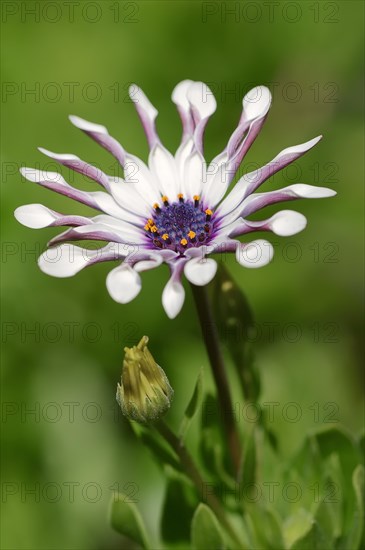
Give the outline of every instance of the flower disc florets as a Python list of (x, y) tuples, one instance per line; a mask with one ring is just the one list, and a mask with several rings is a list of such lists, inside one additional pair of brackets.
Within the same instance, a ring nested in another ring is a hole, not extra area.
[(145, 230), (151, 239), (154, 246), (159, 249), (170, 249), (183, 255), (186, 249), (199, 246), (208, 242), (213, 233), (214, 220), (213, 219), (213, 212), (208, 208), (204, 209), (199, 196), (195, 195), (192, 202), (189, 200), (185, 201), (183, 194), (178, 194), (178, 201), (170, 204), (167, 196), (162, 197), (162, 206), (155, 202), (153, 217), (148, 219), (145, 226)]

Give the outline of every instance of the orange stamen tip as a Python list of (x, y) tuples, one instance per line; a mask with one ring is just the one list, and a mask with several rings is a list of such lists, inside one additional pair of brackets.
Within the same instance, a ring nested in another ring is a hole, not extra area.
[(184, 246), (186, 246), (188, 242), (184, 237), (183, 239), (181, 239), (180, 243)]
[(200, 200), (200, 196), (198, 195), (194, 195), (193, 197), (194, 201), (199, 201)]
[(168, 201), (168, 197), (167, 196), (163, 196), (162, 195), (161, 200), (164, 202)]
[(157, 203), (156, 202), (153, 206), (154, 210), (155, 209), (159, 208), (159, 204)]
[(208, 209), (206, 209), (205, 212), (206, 215), (212, 215), (212, 210)]
[(154, 224), (150, 229), (151, 229), (151, 231), (155, 233), (158, 232), (157, 228)]
[(146, 224), (144, 227), (144, 228), (146, 231), (150, 229), (150, 224)]
[(167, 240), (169, 237), (167, 233), (166, 233), (162, 235), (162, 239), (165, 240)]
[(188, 236), (191, 240), (192, 239), (196, 236), (196, 233), (195, 232), (191, 230), (190, 232), (189, 230)]
[(184, 195), (181, 193), (180, 193), (176, 196), (180, 199), (181, 197), (182, 199)]

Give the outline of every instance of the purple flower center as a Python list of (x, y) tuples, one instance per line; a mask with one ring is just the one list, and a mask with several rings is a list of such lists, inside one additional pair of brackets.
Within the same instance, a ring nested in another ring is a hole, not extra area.
[(213, 212), (209, 209), (204, 209), (200, 202), (200, 196), (193, 196), (194, 201), (189, 200), (185, 201), (182, 195), (178, 195), (178, 201), (170, 204), (167, 197), (162, 197), (163, 206), (155, 204), (153, 217), (148, 220), (145, 226), (145, 230), (151, 240), (153, 246), (160, 249), (170, 249), (183, 254), (187, 248), (200, 246), (208, 241), (211, 237), (214, 224), (214, 217)]

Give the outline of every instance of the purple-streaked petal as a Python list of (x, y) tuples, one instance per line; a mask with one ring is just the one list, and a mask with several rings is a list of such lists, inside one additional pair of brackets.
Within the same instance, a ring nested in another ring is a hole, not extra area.
[(279, 236), (291, 236), (297, 234), (305, 228), (307, 223), (305, 216), (297, 212), (289, 210), (284, 210), (277, 213), (268, 219), (261, 221), (238, 220), (233, 224), (235, 227), (227, 232), (227, 235), (232, 238), (255, 231), (270, 231)]
[(274, 250), (271, 244), (268, 241), (261, 239), (247, 243), (238, 243), (236, 250), (236, 259), (238, 263), (244, 267), (251, 268), (257, 268), (262, 267), (268, 264), (273, 258)]
[(59, 173), (46, 171), (41, 171), (34, 168), (23, 167), (19, 170), (23, 176), (30, 181), (37, 183), (44, 187), (88, 206), (124, 220), (128, 221), (137, 225), (143, 223), (143, 219), (127, 211), (118, 205), (113, 198), (107, 193), (101, 191), (91, 192), (85, 192), (77, 189), (68, 184)]
[(216, 109), (216, 101), (209, 87), (204, 82), (193, 82), (187, 90), (187, 98), (190, 104), (193, 121), (195, 126), (194, 135), (194, 140), (195, 146), (199, 152), (203, 154), (203, 138), (206, 126), (209, 119)]
[(133, 246), (137, 251), (140, 246), (145, 244), (144, 236), (140, 235), (135, 232), (129, 233), (124, 230), (119, 230), (118, 228), (99, 223), (90, 223), (92, 224), (85, 225), (70, 229), (53, 238), (49, 243), (50, 246), (61, 242), (73, 240), (97, 240), (114, 242)]
[[(163, 263), (163, 257), (159, 255), (148, 256), (150, 255), (144, 253), (143, 255), (141, 254), (139, 255), (141, 256), (137, 257), (137, 260), (134, 264), (134, 268), (138, 273), (146, 271), (157, 267)], [(141, 258), (144, 256), (144, 259)]]
[(239, 180), (232, 190), (219, 206), (217, 210), (219, 216), (225, 216), (239, 206), (247, 196), (254, 192), (263, 182), (280, 170), (300, 157), (312, 148), (318, 143), (322, 136), (320, 136), (305, 143), (287, 148), (282, 151), (271, 161), (267, 165), (245, 175)]
[(60, 246), (46, 250), (38, 259), (38, 265), (43, 272), (49, 275), (61, 278), (70, 277), (74, 275), (86, 267), (99, 262), (108, 261), (114, 261), (126, 256), (128, 252), (119, 245), (114, 243), (110, 243), (104, 247), (96, 250), (90, 250), (66, 243)]
[(17, 208), (14, 213), (16, 220), (26, 227), (37, 229), (54, 226), (77, 226), (90, 223), (90, 219), (82, 216), (70, 215), (65, 215), (52, 210), (40, 204), (28, 204)]
[(191, 110), (191, 106), (187, 94), (189, 89), (194, 82), (191, 80), (185, 80), (176, 85), (172, 93), (172, 101), (176, 104), (182, 123), (183, 128), (182, 143), (184, 143), (188, 138), (192, 137), (194, 132), (195, 126), (193, 116)]
[(140, 275), (127, 263), (123, 263), (122, 265), (115, 268), (108, 275), (106, 281), (106, 286), (111, 297), (118, 303), (125, 304), (133, 300), (140, 292), (142, 285)]
[(247, 197), (240, 207), (240, 214), (238, 215), (245, 217), (268, 206), (276, 203), (306, 198), (310, 199), (331, 197), (336, 195), (335, 191), (329, 188), (320, 187), (299, 183), (271, 192), (253, 194)]
[(226, 149), (212, 161), (208, 169), (208, 178), (206, 186), (204, 186), (203, 195), (205, 201), (209, 201), (210, 206), (214, 208), (224, 196), (240, 165), (245, 155), (257, 136), (267, 116), (271, 103), (271, 94), (267, 87), (259, 86), (250, 91), (243, 99), (243, 110), (239, 125), (233, 133), (229, 141)]
[(154, 145), (160, 141), (156, 131), (155, 122), (158, 112), (143, 92), (140, 87), (133, 83), (129, 88), (129, 95), (134, 104), (143, 126), (150, 149), (152, 149)]
[(271, 105), (272, 97), (269, 89), (264, 86), (257, 86), (249, 91), (244, 97), (242, 102), (243, 108), (242, 114), (237, 128), (233, 133), (227, 145), (227, 151), (229, 159), (235, 158), (238, 166), (251, 145), (258, 134), (265, 120)]
[(69, 118), (72, 124), (83, 131), (99, 144), (111, 153), (118, 161), (124, 167), (125, 159), (125, 150), (118, 141), (109, 135), (107, 128), (101, 125), (90, 122), (83, 119), (79, 117), (74, 115), (70, 115)]
[(175, 318), (180, 312), (184, 302), (185, 296), (185, 291), (181, 281), (181, 276), (186, 260), (182, 259), (174, 263), (169, 265), (171, 270), (171, 276), (162, 293), (162, 303), (168, 317), (171, 319)]
[(55, 160), (61, 164), (93, 180), (101, 185), (109, 192), (109, 185), (108, 176), (101, 170), (83, 161), (78, 157), (72, 154), (58, 154), (50, 151), (39, 146), (39, 151), (49, 157)]
[(214, 277), (216, 273), (217, 269), (217, 264), (215, 260), (208, 258), (193, 258), (186, 263), (184, 269), (184, 273), (189, 282), (197, 286), (203, 286), (209, 283)]

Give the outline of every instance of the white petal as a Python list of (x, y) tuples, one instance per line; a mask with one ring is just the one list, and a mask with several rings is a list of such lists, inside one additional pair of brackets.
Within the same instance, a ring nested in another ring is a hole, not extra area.
[(96, 123), (90, 122), (75, 115), (69, 115), (69, 119), (74, 126), (86, 132), (93, 132), (102, 134), (107, 135), (109, 135), (106, 127), (102, 125)]
[(272, 260), (274, 251), (272, 245), (268, 241), (261, 239), (247, 243), (241, 243), (237, 246), (236, 253), (236, 259), (239, 264), (245, 267), (250, 268), (258, 268), (266, 265)]
[(335, 196), (337, 193), (333, 190), (328, 188), (322, 187), (313, 186), (305, 184), (294, 184), (290, 186), (291, 191), (292, 191), (302, 198), (325, 198)]
[(127, 264), (123, 264), (112, 270), (108, 275), (106, 280), (106, 284), (109, 294), (116, 302), (124, 304), (130, 302), (137, 296), (141, 289), (141, 279), (139, 275), (132, 267)]
[(181, 143), (175, 154), (175, 160), (181, 184), (181, 192), (184, 193), (184, 165), (186, 160), (193, 151), (194, 146), (194, 142), (192, 138), (188, 138)]
[(293, 211), (289, 210), (283, 210), (272, 217), (269, 221), (268, 225), (275, 234), (279, 236), (291, 236), (296, 234), (303, 230), (306, 227), (307, 221), (305, 216), (298, 212)]
[(172, 202), (179, 192), (179, 180), (177, 170), (177, 168), (174, 157), (163, 147), (159, 144), (156, 144), (151, 151), (149, 157), (149, 166), (158, 182), (159, 188), (163, 195), (166, 195)]
[(127, 153), (126, 156), (126, 162), (124, 166), (124, 178), (126, 182), (133, 184), (139, 193), (151, 206), (160, 200), (160, 193), (156, 179), (144, 162), (135, 156)]
[(138, 273), (141, 272), (156, 268), (157, 267), (162, 264), (163, 260), (163, 257), (159, 255), (154, 256), (154, 257), (147, 260), (142, 260), (137, 262), (134, 266), (134, 268)]
[(243, 98), (243, 102), (244, 116), (247, 121), (251, 120), (265, 116), (269, 109), (271, 104), (272, 98), (270, 90), (264, 86), (257, 86), (249, 91)]
[(293, 146), (288, 147), (280, 152), (273, 160), (272, 162), (279, 161), (283, 157), (291, 155), (303, 154), (311, 149), (324, 137), (320, 135), (304, 143)]
[(123, 167), (125, 160), (125, 153), (124, 149), (119, 142), (109, 135), (107, 128), (101, 125), (90, 122), (83, 119), (74, 115), (70, 115), (69, 118), (71, 123), (83, 131), (98, 143), (104, 148), (110, 152), (120, 163)]
[(186, 80), (182, 81), (176, 85), (172, 93), (172, 100), (175, 104), (184, 109), (184, 111), (189, 111), (190, 105), (187, 95), (189, 89), (193, 83), (193, 80)]
[(44, 148), (40, 147), (38, 149), (40, 152), (53, 159), (61, 161), (80, 161), (80, 158), (73, 154), (61, 154), (52, 152)]
[(89, 250), (66, 243), (54, 248), (50, 248), (42, 254), (38, 260), (38, 265), (43, 272), (49, 275), (61, 278), (70, 277), (76, 274), (92, 262), (98, 255), (98, 250)]
[(144, 197), (139, 194), (136, 188), (132, 183), (125, 181), (121, 178), (115, 177), (111, 177), (109, 180), (110, 192), (117, 203), (123, 208), (133, 213), (145, 218), (149, 216), (151, 211), (151, 207)]
[(202, 120), (209, 117), (215, 112), (217, 104), (213, 94), (209, 87), (205, 83), (201, 82), (193, 82), (187, 91), (187, 96), (188, 100), (191, 105), (193, 112), (194, 117), (197, 121)]
[(162, 303), (166, 313), (170, 319), (175, 318), (180, 312), (184, 302), (185, 296), (185, 291), (180, 281), (175, 278), (171, 277), (164, 289), (162, 295)]
[(38, 170), (38, 169), (26, 167), (21, 167), (20, 171), (23, 176), (30, 181), (34, 182), (39, 183), (43, 181), (47, 181), (64, 185), (68, 185), (64, 179), (61, 174), (55, 172)]
[(58, 219), (58, 216), (51, 210), (44, 206), (40, 204), (30, 204), (19, 207), (15, 210), (14, 214), (17, 221), (27, 227), (36, 229), (48, 227), (51, 224)]
[(206, 168), (205, 161), (201, 154), (197, 151), (194, 151), (186, 160), (184, 166), (182, 181), (184, 194), (188, 199), (192, 199), (194, 195), (200, 195), (202, 188), (203, 184), (206, 180)]
[(139, 86), (133, 83), (129, 88), (128, 92), (131, 100), (136, 106), (137, 110), (143, 110), (146, 115), (149, 119), (153, 120), (157, 117), (158, 113), (157, 109), (155, 108)]
[(216, 273), (217, 269), (217, 264), (215, 260), (208, 258), (199, 259), (195, 258), (188, 261), (185, 266), (184, 271), (186, 278), (193, 284), (197, 286), (203, 286), (209, 283), (214, 277)]
[(159, 141), (156, 130), (155, 125), (155, 120), (158, 114), (158, 112), (141, 89), (140, 87), (133, 83), (129, 88), (129, 95), (135, 106), (138, 114), (142, 123), (150, 148), (152, 148), (155, 143)]
[(132, 213), (121, 207), (112, 196), (104, 192), (97, 191), (89, 193), (94, 201), (97, 208), (106, 213), (106, 214), (137, 225), (142, 225), (143, 221), (145, 218), (145, 214), (141, 215), (135, 214), (137, 213)]

